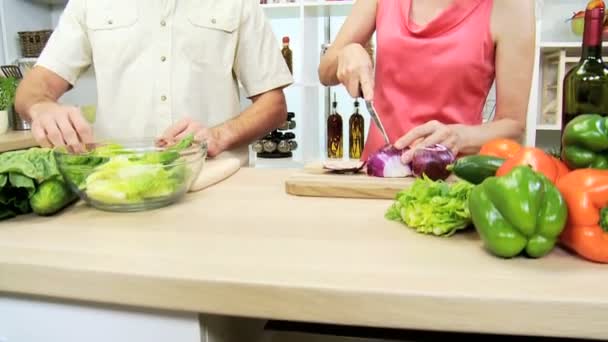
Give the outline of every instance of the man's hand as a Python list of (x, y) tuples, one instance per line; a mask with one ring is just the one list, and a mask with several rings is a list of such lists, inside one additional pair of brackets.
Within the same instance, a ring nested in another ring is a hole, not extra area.
[(422, 148), (436, 144), (440, 144), (450, 149), (455, 156), (461, 151), (466, 144), (465, 138), (469, 138), (469, 127), (457, 124), (449, 125), (434, 120), (413, 129), (395, 142), (394, 146), (398, 149), (403, 149), (409, 146), (411, 149), (407, 150), (402, 156), (402, 163), (410, 163), (416, 150)]
[(157, 140), (157, 142), (160, 146), (171, 145), (184, 138), (188, 134), (193, 133), (195, 141), (200, 142), (204, 140), (207, 142), (207, 153), (210, 157), (214, 157), (223, 152), (225, 149), (220, 141), (220, 135), (218, 130), (214, 128), (207, 128), (200, 123), (189, 118), (186, 118), (179, 121), (167, 129)]
[(373, 100), (373, 93), (374, 85), (373, 70), (371, 58), (367, 51), (359, 44), (350, 44), (345, 46), (338, 57), (337, 78), (345, 87), (351, 96), (355, 98), (360, 96), (367, 100)]
[(93, 132), (91, 127), (82, 114), (79, 108), (75, 107), (65, 106), (52, 102), (44, 102), (33, 105), (28, 112), (32, 123), (32, 133), (37, 143), (44, 147), (67, 147), (76, 153), (85, 152), (86, 150), (85, 144), (93, 143)]

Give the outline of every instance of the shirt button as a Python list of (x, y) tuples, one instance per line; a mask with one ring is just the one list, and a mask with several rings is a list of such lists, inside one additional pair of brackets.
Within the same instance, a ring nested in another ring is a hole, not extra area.
[(160, 23), (160, 25), (164, 27), (165, 25), (166, 27), (166, 21), (164, 20), (163, 19)]
[(216, 19), (214, 18), (212, 18), (211, 21), (212, 24), (216, 24)]
[(164, 56), (162, 56), (161, 59), (162, 62), (165, 62), (166, 61), (166, 57)]
[(111, 24), (112, 26), (113, 22), (112, 20), (108, 20), (107, 22), (110, 26)]
[(161, 95), (161, 101), (163, 101), (163, 102), (167, 100), (167, 98), (164, 94), (162, 97)]

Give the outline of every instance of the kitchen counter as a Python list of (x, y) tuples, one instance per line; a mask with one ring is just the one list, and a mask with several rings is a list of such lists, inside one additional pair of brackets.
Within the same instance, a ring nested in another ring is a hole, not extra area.
[(4, 134), (0, 134), (0, 153), (8, 151), (28, 148), (38, 146), (30, 131), (10, 131), (10, 130)]
[(283, 181), (293, 170), (254, 169), (246, 168), (219, 185), (189, 196), (177, 205), (150, 212), (127, 214), (112, 214), (86, 208), (81, 203), (52, 218), (23, 217), (0, 224), (0, 292), (139, 307), (238, 316), (395, 328), (588, 338), (608, 338), (605, 316), (608, 311), (608, 272), (606, 266), (586, 262), (559, 249), (541, 260), (522, 258), (503, 260), (487, 254), (474, 230), (445, 239), (421, 235), (397, 223), (386, 221), (383, 216), (391, 201), (293, 197), (285, 193)]

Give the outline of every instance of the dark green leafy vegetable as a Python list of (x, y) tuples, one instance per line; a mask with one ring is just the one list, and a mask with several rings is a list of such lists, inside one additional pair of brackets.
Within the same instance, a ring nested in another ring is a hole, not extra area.
[[(54, 196), (51, 192), (38, 193), (39, 185), (49, 181), (56, 181), (64, 185), (63, 193), (71, 193), (62, 182), (62, 178), (57, 167), (52, 150), (40, 148), (32, 148), (27, 150), (13, 151), (0, 154), (0, 220), (6, 219), (32, 212), (31, 198), (36, 198), (36, 210), (51, 214), (67, 205), (64, 196)], [(46, 207), (41, 204), (46, 204)]]
[(468, 198), (474, 185), (465, 181), (461, 181), (451, 184), (441, 180), (434, 181), (425, 176), (416, 179), (412, 186), (398, 193), (395, 202), (390, 206), (385, 215), (386, 219), (393, 221), (401, 222), (420, 233), (441, 236), (450, 236), (460, 230), (467, 228), (471, 223), (471, 217), (468, 206)]

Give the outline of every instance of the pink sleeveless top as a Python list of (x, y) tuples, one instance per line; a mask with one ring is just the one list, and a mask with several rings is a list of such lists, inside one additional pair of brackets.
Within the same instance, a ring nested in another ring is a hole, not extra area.
[[(416, 126), (435, 120), (448, 124), (457, 123), (474, 125), (482, 123), (482, 113), (484, 104), (494, 79), (494, 45), (490, 28), (493, 0), (457, 0), (425, 26), (417, 26), (410, 17), (411, 0), (378, 0), (376, 24), (377, 52), (374, 99), (376, 109), (392, 143)], [(362, 160), (385, 144), (381, 134), (372, 121), (362, 158)]]

